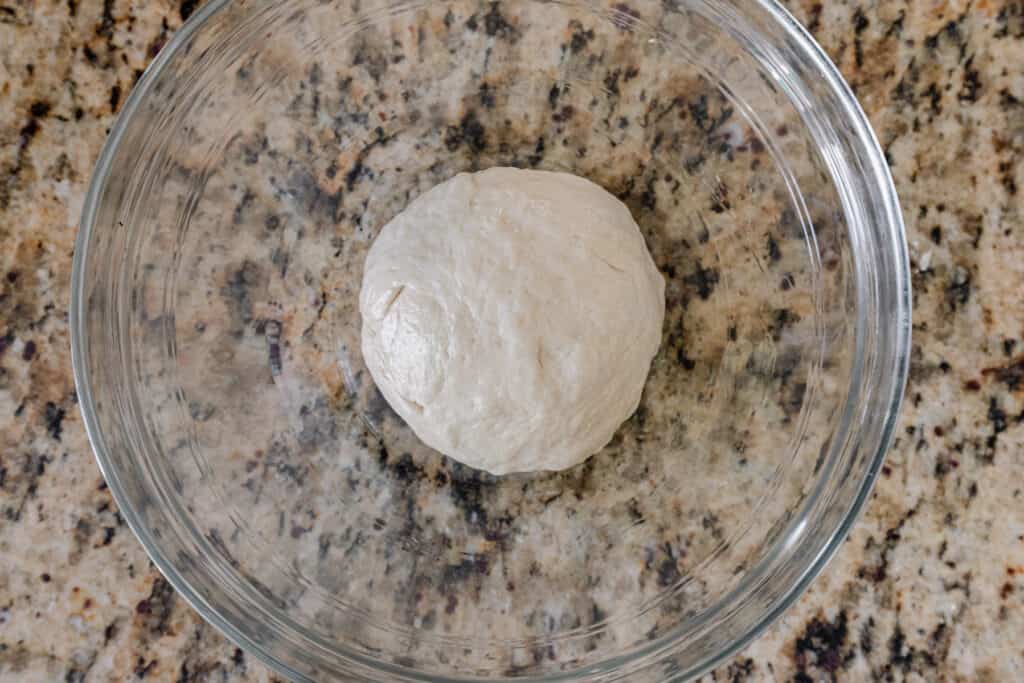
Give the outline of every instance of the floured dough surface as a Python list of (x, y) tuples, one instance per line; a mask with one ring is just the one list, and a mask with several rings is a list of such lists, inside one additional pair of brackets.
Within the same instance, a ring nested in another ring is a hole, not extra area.
[(382, 229), (367, 257), (360, 299), (363, 352), (367, 366), (385, 399), (427, 445), (465, 464), (497, 474), (569, 468), (607, 445), (620, 424), (636, 410), (653, 356), (659, 347), (664, 311), (664, 282), (627, 207), (598, 185), (572, 174), (494, 167), (478, 173), (458, 175), (423, 193)]

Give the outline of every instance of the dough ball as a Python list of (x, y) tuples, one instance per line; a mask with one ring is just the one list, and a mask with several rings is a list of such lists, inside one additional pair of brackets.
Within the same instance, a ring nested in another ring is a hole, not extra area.
[(427, 445), (469, 466), (496, 474), (569, 468), (607, 445), (619, 425), (636, 410), (653, 356), (659, 348), (664, 311), (664, 283), (626, 206), (598, 185), (571, 174), (494, 167), (474, 174), (460, 174), (425, 192), (383, 228), (368, 253), (360, 298), (363, 357), (386, 400)]

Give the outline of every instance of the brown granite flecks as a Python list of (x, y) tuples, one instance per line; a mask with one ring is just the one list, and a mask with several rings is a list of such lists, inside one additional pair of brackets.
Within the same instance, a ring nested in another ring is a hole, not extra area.
[[(936, 4), (912, 1), (878, 4), (791, 2), (788, 7), (815, 35), (854, 87), (887, 154), (901, 196), (911, 249), (915, 302), (913, 365), (898, 436), (866, 513), (828, 569), (768, 633), (708, 680), (1018, 680), (1024, 676), (1024, 508), (1024, 311), (1019, 304), (1023, 283), (1024, 164), (1024, 10), (1016, 1)], [(116, 510), (92, 458), (78, 414), (68, 352), (67, 307), (72, 246), (86, 182), (113, 115), (148, 62), (198, 3), (34, 2), (0, 3), (0, 402), (0, 680), (85, 680), (264, 681), (276, 678), (202, 622), (154, 570)]]

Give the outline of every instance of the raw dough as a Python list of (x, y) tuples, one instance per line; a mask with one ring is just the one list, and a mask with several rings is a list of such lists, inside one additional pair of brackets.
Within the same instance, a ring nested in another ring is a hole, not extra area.
[(626, 206), (598, 185), (571, 174), (494, 167), (476, 174), (460, 174), (425, 192), (383, 228), (368, 253), (360, 298), (363, 355), (374, 380), (388, 402), (426, 444), (465, 464), (497, 474), (569, 468), (608, 444), (618, 426), (636, 410), (651, 361), (659, 346), (664, 312), (664, 283)]

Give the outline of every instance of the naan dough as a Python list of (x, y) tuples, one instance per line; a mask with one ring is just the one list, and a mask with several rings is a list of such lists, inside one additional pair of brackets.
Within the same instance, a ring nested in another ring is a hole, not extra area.
[(607, 445), (619, 425), (636, 410), (651, 362), (659, 346), (664, 315), (664, 282), (630, 213), (623, 203), (594, 183), (571, 174), (494, 167), (474, 174), (459, 174), (424, 193), (384, 227), (368, 253), (360, 298), (363, 355), (374, 380), (387, 401), (427, 445), (469, 466), (496, 474), (569, 468)]

